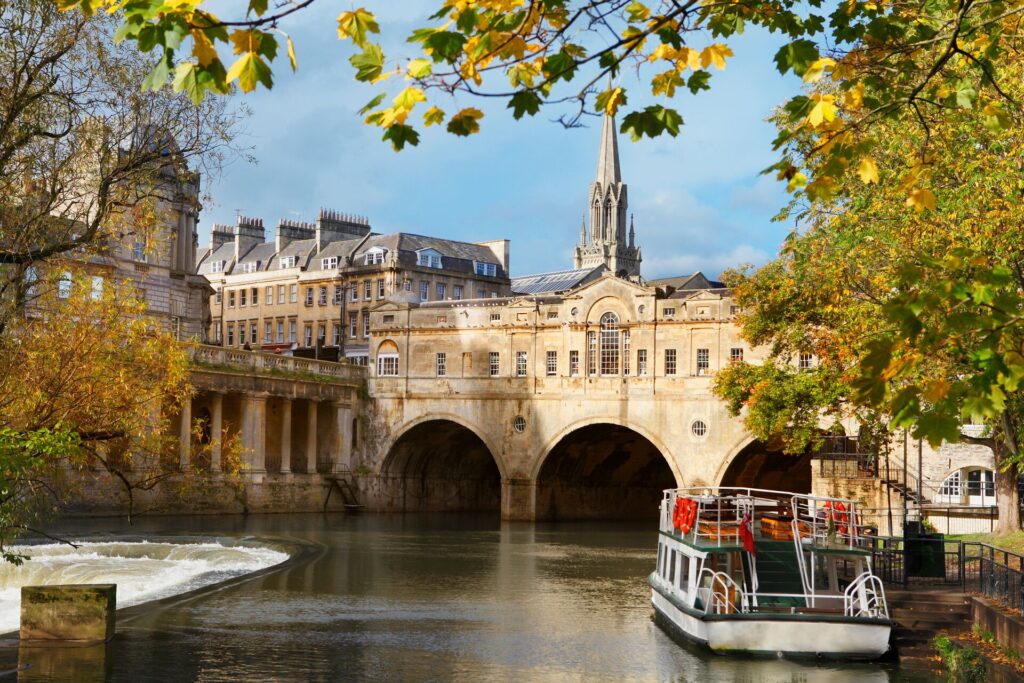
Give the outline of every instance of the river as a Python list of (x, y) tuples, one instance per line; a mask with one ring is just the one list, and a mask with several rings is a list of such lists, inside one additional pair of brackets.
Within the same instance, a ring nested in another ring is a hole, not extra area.
[[(292, 559), (256, 574), (119, 611), (117, 637), (105, 647), (82, 653), (22, 650), (23, 680), (193, 681), (679, 681), (813, 682), (934, 680), (930, 673), (901, 669), (895, 664), (821, 664), (712, 655), (698, 647), (678, 645), (652, 623), (646, 577), (656, 562), (656, 532), (652, 524), (569, 523), (559, 524), (501, 523), (491, 515), (295, 515), (162, 517), (142, 518), (132, 527), (111, 519), (76, 520), (61, 525), (61, 533), (96, 540), (224, 537), (265, 543), (292, 553)], [(0, 671), (19, 664), (17, 648), (0, 649)]]

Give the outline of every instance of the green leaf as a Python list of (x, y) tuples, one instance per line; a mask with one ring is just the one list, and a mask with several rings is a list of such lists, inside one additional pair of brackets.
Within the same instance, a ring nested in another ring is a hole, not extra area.
[(625, 117), (620, 127), (620, 132), (629, 134), (635, 142), (645, 135), (652, 138), (667, 133), (673, 137), (678, 136), (679, 128), (683, 123), (683, 119), (675, 110), (658, 105), (646, 107), (643, 111), (632, 112)]
[(243, 92), (250, 92), (255, 89), (258, 82), (268, 89), (272, 89), (272, 75), (269, 67), (260, 55), (254, 52), (247, 52), (234, 63), (228, 71), (226, 81), (231, 82), (237, 79), (239, 86)]
[(165, 85), (171, 72), (171, 61), (173, 53), (169, 50), (165, 50), (164, 56), (159, 60), (152, 70), (147, 76), (142, 85), (142, 91), (157, 91)]
[(382, 140), (391, 142), (393, 148), (396, 152), (402, 150), (408, 144), (412, 146), (418, 145), (419, 139), (419, 135), (417, 131), (410, 126), (396, 123), (385, 130)]
[(782, 47), (776, 54), (774, 59), (780, 74), (784, 74), (790, 70), (802, 77), (810, 65), (819, 58), (819, 52), (814, 42), (804, 39), (792, 42)]
[(513, 115), (516, 120), (520, 120), (525, 113), (531, 116), (536, 115), (543, 100), (534, 91), (518, 91), (513, 95), (506, 107), (513, 109)]
[(386, 93), (380, 93), (365, 105), (363, 108), (359, 109), (357, 113), (361, 115), (365, 115), (370, 111), (375, 108), (383, 101), (386, 96)]
[(457, 32), (439, 31), (433, 31), (427, 36), (423, 42), (424, 48), (429, 49), (435, 62), (445, 61), (450, 63), (456, 60), (461, 53), (467, 37), (462, 34)]
[(349, 60), (352, 65), (357, 70), (356, 79), (360, 81), (373, 81), (381, 75), (384, 63), (384, 55), (380, 46), (376, 44), (371, 43), (366, 45), (361, 53), (352, 56)]
[(703, 70), (699, 70), (692, 73), (687, 82), (687, 86), (690, 91), (695, 94), (702, 90), (709, 90), (710, 86), (708, 82), (711, 77), (711, 73)]

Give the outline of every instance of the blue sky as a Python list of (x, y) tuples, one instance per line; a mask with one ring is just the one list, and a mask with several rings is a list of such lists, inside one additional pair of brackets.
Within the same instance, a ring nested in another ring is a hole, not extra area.
[[(588, 127), (568, 130), (553, 121), (555, 110), (515, 122), (502, 103), (460, 96), (457, 101), (437, 101), (448, 112), (472, 105), (485, 111), (480, 134), (459, 139), (435, 127), (421, 132), (421, 145), (396, 154), (356, 112), (378, 91), (355, 81), (347, 60), (351, 47), (336, 40), (334, 18), (341, 9), (336, 3), (320, 2), (282, 25), (295, 38), (300, 70), (292, 74), (283, 55), (275, 63), (275, 88), (243, 97), (253, 115), (246, 121), (243, 142), (252, 146), (257, 163), (233, 162), (207, 190), (211, 194), (202, 214), (200, 241), (206, 243), (212, 223), (233, 223), (236, 211), (263, 218), (270, 234), (279, 218), (313, 220), (320, 207), (368, 216), (376, 232), (403, 231), (471, 241), (510, 238), (513, 275), (568, 269), (595, 169), (601, 121), (594, 117)], [(771, 58), (782, 42), (776, 37), (750, 31), (729, 42), (736, 54), (700, 96), (680, 95), (674, 102), (686, 122), (679, 135), (634, 143), (620, 134), (622, 171), (644, 259), (641, 272), (649, 279), (702, 270), (712, 277), (741, 262), (759, 264), (772, 257), (791, 226), (769, 220), (787, 200), (782, 185), (758, 172), (775, 160), (770, 144), (775, 130), (763, 119), (799, 85), (777, 74)], [(399, 3), (368, 3), (380, 17), (384, 47), (389, 56), (414, 56), (403, 40), (414, 27), (425, 25), (432, 2), (403, 0)], [(628, 108), (653, 102), (648, 90), (625, 73), (618, 83), (629, 90)]]

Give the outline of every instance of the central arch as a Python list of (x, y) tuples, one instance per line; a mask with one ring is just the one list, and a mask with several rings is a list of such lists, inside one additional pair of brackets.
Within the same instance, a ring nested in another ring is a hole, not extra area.
[(750, 439), (724, 462), (718, 485), (723, 487), (756, 488), (811, 494), (812, 488), (812, 472), (811, 461), (812, 453), (810, 449), (801, 454), (787, 455), (757, 439)]
[(545, 455), (536, 477), (536, 520), (597, 519), (656, 519), (663, 490), (677, 486), (676, 476), (662, 452), (650, 439), (634, 429), (607, 421), (578, 427), (563, 435)]
[(394, 440), (380, 468), (379, 481), (382, 496), (388, 509), (406, 511), (482, 511), (500, 513), (501, 499), (501, 473), (490, 449), (474, 431), (452, 420), (434, 419), (415, 423)]

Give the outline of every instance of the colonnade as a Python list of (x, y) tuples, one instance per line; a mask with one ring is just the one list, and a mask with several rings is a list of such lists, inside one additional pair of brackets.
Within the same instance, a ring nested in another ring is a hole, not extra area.
[(195, 459), (200, 451), (203, 455), (202, 468), (216, 474), (225, 470), (225, 442), (229, 440), (237, 444), (242, 474), (251, 475), (305, 473), (331, 474), (349, 470), (354, 444), (354, 423), (351, 403), (343, 400), (322, 400), (281, 396), (263, 392), (238, 393), (203, 389), (182, 405), (178, 421), (179, 467), (184, 471), (196, 465)]

